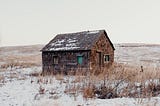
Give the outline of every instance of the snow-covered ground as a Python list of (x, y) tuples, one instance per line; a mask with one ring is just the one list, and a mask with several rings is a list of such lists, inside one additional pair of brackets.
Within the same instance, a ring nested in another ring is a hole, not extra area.
[[(140, 98), (126, 98), (104, 99), (96, 99), (98, 98), (86, 99), (84, 98), (82, 93), (69, 93), (65, 92), (68, 88), (68, 84), (72, 86), (76, 83), (66, 82), (69, 80), (74, 80), (74, 78), (65, 77), (61, 78), (57, 78), (52, 76), (46, 76), (44, 77), (36, 75), (41, 72), (41, 66), (37, 65), (35, 66), (30, 66), (22, 68), (13, 68), (11, 71), (10, 67), (6, 69), (4, 69), (0, 68), (0, 106), (159, 106), (160, 104), (160, 96), (149, 98), (144, 99)], [(135, 47), (135, 45), (127, 46), (126, 45), (126, 44), (118, 44), (120, 45), (116, 45), (116, 49), (115, 53), (116, 61), (119, 62), (132, 64), (132, 63), (136, 64), (140, 63), (142, 64), (143, 62), (147, 64), (156, 64), (156, 67), (159, 66), (160, 60), (160, 46), (141, 46)], [(15, 48), (11, 50), (11, 48), (0, 48), (0, 64), (2, 65), (7, 63), (12, 56), (21, 59), (21, 61), (25, 62), (29, 62), (30, 61), (25, 59), (30, 56), (37, 56), (36, 59), (40, 59), (35, 61), (34, 60), (31, 62), (38, 62), (39, 65), (41, 61), (39, 50), (40, 50), (42, 46), (39, 46), (34, 48), (28, 47), (19, 50)], [(27, 50), (31, 50), (28, 53)], [(19, 58), (22, 57), (24, 58)]]
[(160, 67), (160, 45), (156, 44), (158, 45), (149, 44), (151, 45), (143, 44), (127, 44), (123, 43), (125, 44), (116, 44), (115, 47), (116, 51), (115, 49), (115, 61), (117, 62), (129, 64), (138, 66), (142, 65), (156, 67)]
[[(96, 99), (98, 98), (87, 99), (83, 98), (83, 95), (79, 93), (74, 95), (69, 94), (64, 92), (67, 86), (66, 79), (56, 79), (55, 77), (47, 76), (44, 78), (40, 76), (31, 76), (31, 73), (36, 73), (40, 72), (40, 68), (39, 67), (35, 68), (35, 66), (33, 70), (33, 68), (28, 68), (11, 72), (4, 72), (6, 73), (1, 72), (1, 74), (5, 75), (5, 79), (1, 81), (0, 94), (0, 106), (154, 106), (159, 106), (160, 102), (160, 97), (156, 97), (149, 99), (148, 98), (144, 99), (140, 98), (134, 99), (136, 98), (125, 98), (105, 99)], [(40, 89), (44, 90), (44, 92), (40, 93)], [(13, 75), (17, 75), (14, 77), (9, 77)]]

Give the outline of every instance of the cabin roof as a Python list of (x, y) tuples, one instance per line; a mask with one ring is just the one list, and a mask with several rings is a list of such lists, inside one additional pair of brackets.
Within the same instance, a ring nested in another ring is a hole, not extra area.
[(107, 34), (105, 30), (95, 30), (91, 31), (87, 31), (72, 33), (60, 34), (56, 35), (56, 37), (51, 40), (42, 50), (43, 51), (65, 51), (82, 50), (91, 50), (92, 46), (93, 46), (100, 36), (100, 35), (104, 33), (106, 36), (106, 37), (109, 41), (109, 42), (114, 50), (115, 50), (115, 49), (112, 43), (107, 35)]

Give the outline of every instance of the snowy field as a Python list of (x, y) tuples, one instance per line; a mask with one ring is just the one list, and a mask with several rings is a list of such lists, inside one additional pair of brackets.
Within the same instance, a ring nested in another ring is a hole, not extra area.
[[(126, 97), (110, 99), (99, 99), (95, 97), (93, 98), (84, 98), (81, 91), (78, 92), (72, 88), (80, 86), (78, 85), (83, 86), (83, 83), (76, 82), (76, 77), (72, 76), (73, 77), (67, 76), (47, 76), (43, 77), (39, 75), (41, 72), (41, 55), (40, 50), (44, 45), (35, 45), (37, 46), (14, 47), (4, 47), (0, 48), (0, 66), (1, 64), (0, 73), (0, 106), (160, 106), (160, 96), (148, 98), (128, 98)], [(116, 48), (115, 55), (115, 61), (119, 63), (123, 63), (132, 65), (133, 64), (137, 66), (143, 65), (146, 66), (150, 65), (154, 67), (160, 67), (160, 45), (156, 45), (134, 44), (116, 44), (115, 47)]]
[(149, 44), (151, 45), (145, 44), (116, 44), (115, 47), (116, 48), (115, 53), (115, 59), (117, 62), (129, 64), (138, 66), (139, 65), (151, 66), (156, 67), (160, 67), (160, 45), (152, 44), (153, 45)]

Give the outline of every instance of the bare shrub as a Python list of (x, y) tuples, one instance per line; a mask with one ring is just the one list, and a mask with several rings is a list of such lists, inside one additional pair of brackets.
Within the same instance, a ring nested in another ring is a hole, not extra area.
[(145, 87), (143, 87), (142, 91), (143, 97), (154, 97), (159, 95), (160, 93), (160, 83), (156, 84), (155, 82), (148, 82), (147, 86), (146, 84)]
[[(94, 75), (90, 75), (89, 82), (96, 86), (94, 93), (98, 96), (97, 97), (102, 99), (109, 98), (123, 97), (146, 98), (156, 96), (159, 94), (160, 94), (159, 90), (160, 88), (160, 82), (159, 80), (160, 76), (158, 72), (158, 70), (156, 70), (153, 68), (151, 68), (143, 67), (143, 73), (142, 71), (142, 67), (136, 67), (122, 64), (118, 64), (116, 62), (113, 66), (108, 69), (104, 69), (104, 71), (95, 77)], [(146, 84), (146, 81), (153, 80), (157, 79), (155, 78), (159, 79), (155, 82), (148, 82), (148, 84)], [(101, 86), (97, 86), (97, 82), (98, 82), (102, 85)], [(140, 83), (139, 84), (139, 85), (136, 84)]]
[(84, 88), (83, 93), (83, 97), (86, 98), (91, 98), (95, 97), (94, 88), (91, 86)]

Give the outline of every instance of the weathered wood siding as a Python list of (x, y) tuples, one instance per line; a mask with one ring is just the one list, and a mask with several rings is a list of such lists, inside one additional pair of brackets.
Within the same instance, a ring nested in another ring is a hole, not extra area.
[[(111, 66), (111, 65), (114, 61), (114, 51), (108, 40), (108, 38), (107, 40), (105, 34), (102, 34), (97, 42), (95, 42), (95, 44), (92, 49), (91, 52), (90, 62), (90, 66), (91, 70), (100, 70), (102, 68)], [(107, 62), (104, 61), (104, 57), (105, 55), (109, 55), (109, 61)]]
[[(55, 72), (55, 74), (58, 70), (58, 72), (63, 71), (75, 70), (79, 68), (84, 69), (88, 69), (89, 67), (89, 58), (90, 52), (88, 51), (63, 51), (59, 52), (42, 52), (42, 56), (43, 68), (43, 72)], [(81, 56), (83, 57), (83, 61), (82, 64), (78, 64), (77, 60), (77, 56)], [(58, 64), (55, 64), (54, 62), (54, 58), (57, 57), (58, 59)]]

